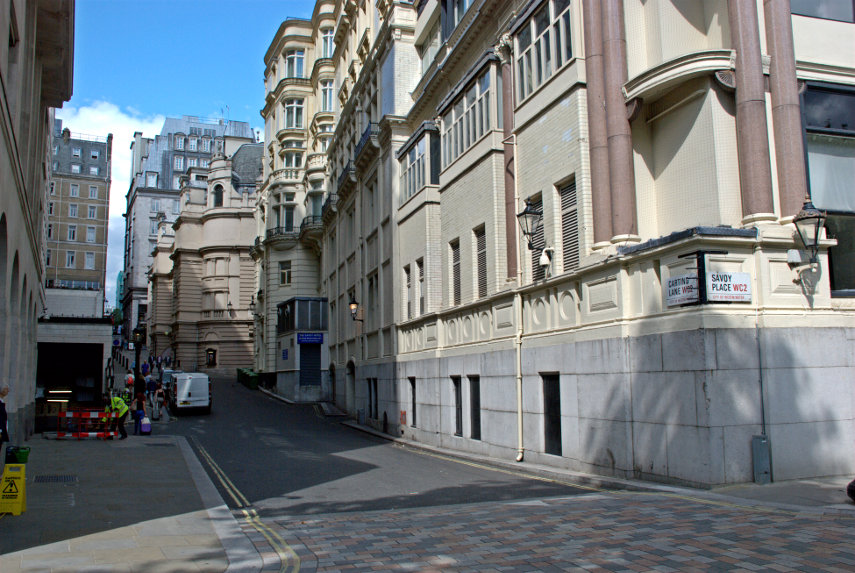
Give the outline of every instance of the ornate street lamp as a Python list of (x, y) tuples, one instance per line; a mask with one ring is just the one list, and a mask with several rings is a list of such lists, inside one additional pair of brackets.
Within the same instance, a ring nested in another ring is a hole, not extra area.
[(355, 300), (355, 296), (352, 295), (349, 303), (349, 307), (353, 321), (358, 321), (362, 323), (363, 319), (357, 318), (357, 316), (359, 305), (357, 301)]
[(534, 207), (527, 198), (525, 201), (525, 209), (516, 215), (523, 234), (527, 240), (529, 250), (534, 250), (534, 246), (532, 242), (532, 238), (538, 231), (542, 223), (543, 214), (541, 209)]
[(826, 215), (815, 207), (812, 203), (809, 197), (806, 197), (805, 202), (801, 210), (793, 219), (797, 232), (802, 243), (808, 252), (809, 256), (809, 262), (813, 264), (817, 263), (819, 245), (820, 233), (826, 219)]

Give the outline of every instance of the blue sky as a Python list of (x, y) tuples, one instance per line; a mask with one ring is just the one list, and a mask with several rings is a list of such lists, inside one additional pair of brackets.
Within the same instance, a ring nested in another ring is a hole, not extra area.
[(115, 282), (122, 265), (125, 199), (130, 175), (130, 143), (136, 130), (149, 138), (160, 132), (164, 118), (185, 115), (243, 121), (264, 132), (260, 111), (264, 100), (263, 76), (264, 56), (279, 25), (288, 17), (310, 18), (315, 4), (311, 0), (76, 0), (73, 96), (55, 115), (74, 133), (105, 136), (108, 132), (114, 135), (106, 298), (112, 306), (116, 304)]

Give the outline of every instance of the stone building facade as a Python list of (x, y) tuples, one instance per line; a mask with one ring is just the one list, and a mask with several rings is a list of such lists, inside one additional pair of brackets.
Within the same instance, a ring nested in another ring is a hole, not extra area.
[(266, 385), (283, 396), (296, 401), (315, 401), (330, 398), (326, 341), (328, 337), (327, 302), (322, 293), (320, 274), (323, 199), (327, 189), (327, 150), (334, 133), (334, 122), (338, 107), (334, 92), (335, 78), (333, 54), (335, 24), (332, 1), (317, 2), (311, 20), (289, 19), (282, 23), (265, 56), (265, 104), (261, 112), (265, 120), (265, 139), (263, 177), (259, 191), (257, 213), (258, 237), (252, 249), (258, 280), (254, 300), (254, 336), (255, 369), (264, 375)]
[(48, 199), (51, 138), (53, 131), (53, 110), (70, 99), (72, 91), (74, 40), (74, 2), (45, 1), (0, 0), (0, 29), (4, 38), (0, 42), (0, 81), (4, 87), (0, 92), (0, 385), (10, 385), (10, 393), (5, 399), (12, 443), (19, 444), (31, 435), (34, 427), (38, 320), (45, 308), (45, 215)]
[[(346, 411), (387, 432), (443, 447), (603, 474), (703, 485), (842, 474), (855, 470), (849, 451), (853, 437), (852, 220), (852, 130), (855, 16), (825, 3), (695, 1), (581, 0), (430, 0), (413, 2), (336, 2), (334, 11), (335, 83), (339, 109), (328, 156), (321, 276), (322, 292), (329, 302), (329, 372), (331, 395)], [(828, 215), (814, 263), (793, 225), (808, 196)], [(532, 235), (523, 234), (516, 216), (524, 211), (537, 215)]]
[(157, 239), (158, 227), (163, 219), (170, 223), (177, 218), (179, 211), (180, 178), (194, 167), (208, 168), (218, 145), (222, 153), (223, 139), (226, 135), (250, 141), (254, 140), (253, 133), (247, 122), (216, 120), (209, 120), (192, 116), (183, 116), (179, 118), (167, 118), (160, 134), (152, 138), (143, 137), (143, 133), (135, 132), (132, 144), (131, 182), (126, 197), (124, 261), (123, 265), (124, 289), (118, 296), (123, 313), (125, 339), (130, 340), (132, 329), (147, 324), (148, 306), (148, 272)]

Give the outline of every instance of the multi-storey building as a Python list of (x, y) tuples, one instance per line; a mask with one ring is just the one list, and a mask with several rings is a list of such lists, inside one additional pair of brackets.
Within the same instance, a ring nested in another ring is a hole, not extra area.
[(322, 295), (319, 271), (323, 197), (326, 189), (327, 149), (332, 138), (336, 108), (333, 60), (333, 4), (331, 0), (317, 3), (311, 20), (286, 20), (279, 28), (265, 56), (265, 105), (261, 113), (265, 120), (264, 172), (258, 199), (258, 237), (252, 251), (257, 267), (258, 284), (253, 304), (255, 308), (255, 369), (264, 374), (267, 384), (284, 396), (297, 401), (313, 401), (330, 398), (327, 370), (327, 303)]
[(193, 167), (207, 168), (217, 147), (223, 145), (223, 137), (227, 135), (252, 140), (252, 130), (246, 122), (212, 121), (190, 116), (167, 118), (161, 131), (154, 139), (146, 138), (137, 132), (132, 143), (131, 183), (126, 197), (124, 261), (124, 290), (120, 299), (123, 314), (125, 338), (129, 338), (132, 328), (145, 325), (147, 316), (148, 276), (152, 253), (156, 243), (159, 221), (163, 218), (172, 223), (179, 213), (180, 177)]
[[(426, 1), (336, 3), (334, 13), (336, 124), (328, 155), (321, 279), (330, 312), (328, 340), (330, 393), (348, 412), (396, 435), (461, 450), (606, 474), (697, 484), (713, 484), (853, 473), (855, 465), (847, 453), (853, 434), (851, 379), (853, 217), (855, 210), (844, 182), (851, 180), (855, 73), (855, 17), (847, 3), (634, 0)], [(806, 195), (828, 216), (818, 240), (800, 237), (795, 224), (817, 220)]]
[(255, 264), (248, 253), (256, 235), (255, 211), (257, 186), (262, 171), (262, 145), (250, 139), (225, 135), (222, 147), (215, 152), (207, 168), (193, 167), (181, 180), (180, 214), (171, 227), (163, 219), (150, 273), (150, 300), (152, 304), (148, 331), (155, 354), (172, 356), (177, 367), (189, 370), (223, 374), (252, 366), (252, 334), (253, 320), (250, 307), (255, 291)]
[(71, 96), (74, 46), (74, 2), (26, 2), (22, 0), (0, 0), (0, 83), (4, 87), (0, 92), (0, 386), (8, 384), (11, 392), (5, 399), (12, 442), (19, 444), (34, 431), (37, 355), (37, 322), (45, 307), (45, 213), (48, 201), (50, 153), (54, 108), (62, 106)]
[(61, 398), (80, 403), (100, 400), (105, 381), (104, 377), (112, 345), (111, 319), (105, 314), (105, 286), (112, 152), (112, 133), (104, 137), (72, 133), (67, 127), (63, 129), (61, 120), (55, 120), (51, 153), (51, 179), (47, 204), (45, 265), (46, 313), (40, 325), (38, 336), (39, 359), (37, 384), (48, 397), (54, 392), (62, 392)]
[(100, 318), (104, 315), (108, 224), (111, 169), (112, 133), (105, 137), (74, 134), (67, 128), (63, 129), (61, 120), (56, 120), (53, 135), (51, 180), (47, 207), (46, 230), (47, 245), (45, 285), (47, 289), (49, 313), (53, 316), (83, 316)]

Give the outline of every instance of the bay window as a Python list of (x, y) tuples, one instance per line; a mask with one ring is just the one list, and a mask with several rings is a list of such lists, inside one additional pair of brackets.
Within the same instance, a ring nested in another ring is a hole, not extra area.
[(490, 70), (488, 69), (477, 78), (443, 116), (443, 135), (442, 139), (443, 155), (443, 168), (447, 166), (484, 136), (491, 128), (490, 85)]
[(549, 0), (538, 8), (516, 31), (516, 64), (518, 99), (523, 100), (572, 58), (569, 0)]

